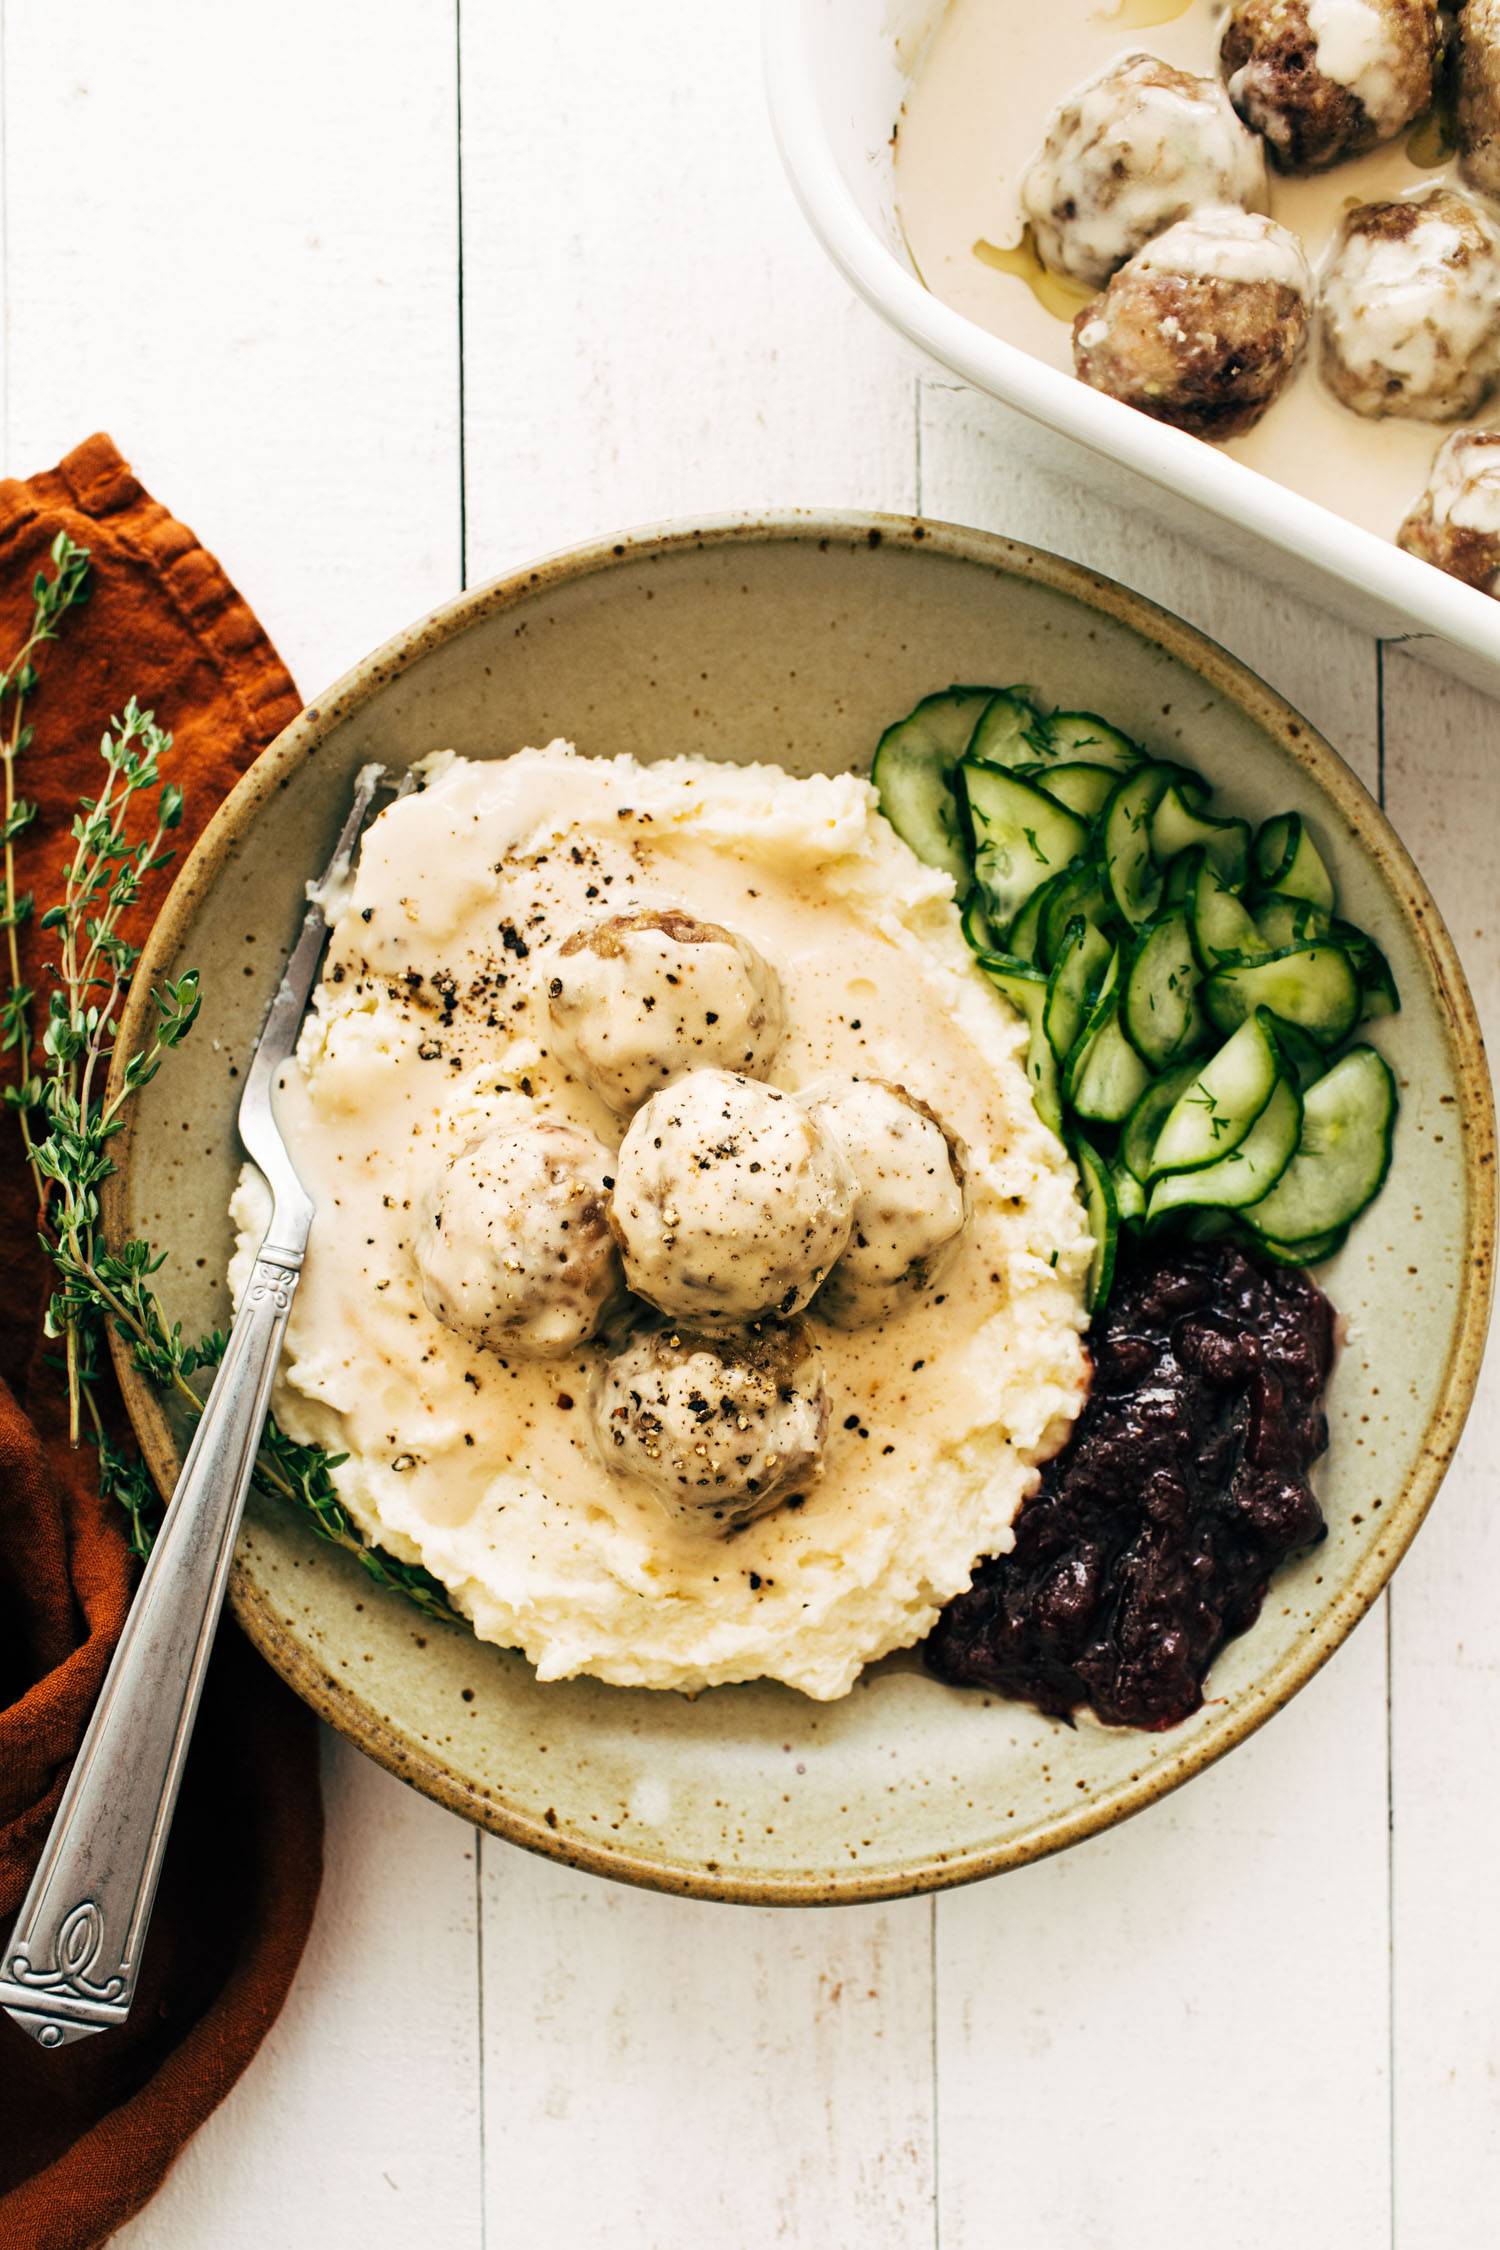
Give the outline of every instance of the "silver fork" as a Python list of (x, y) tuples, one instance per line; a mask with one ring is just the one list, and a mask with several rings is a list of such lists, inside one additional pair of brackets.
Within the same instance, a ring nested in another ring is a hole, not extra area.
[[(261, 1032), (241, 1097), (240, 1139), (272, 1189), (273, 1210), (193, 1440), (40, 1860), (0, 1963), (0, 2005), (44, 2047), (55, 2048), (124, 2022), (133, 2000), (145, 1933), (280, 1350), (313, 1218), (313, 1205), (288, 1155), (272, 1109), (274, 1082), (294, 1048), (329, 932), (323, 902), (348, 872), (370, 809), (388, 779), (384, 767), (363, 769), (331, 862), (309, 894), (311, 902)], [(414, 777), (406, 775), (394, 793), (404, 795)]]

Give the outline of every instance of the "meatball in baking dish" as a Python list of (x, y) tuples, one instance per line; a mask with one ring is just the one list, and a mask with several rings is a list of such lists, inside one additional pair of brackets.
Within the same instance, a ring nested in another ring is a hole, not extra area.
[(1320, 365), (1324, 380), (1344, 404), (1366, 417), (1399, 416), (1441, 423), (1473, 416), (1500, 377), (1500, 234), (1476, 204), (1453, 190), (1436, 186), (1412, 197), (1357, 207), (1345, 219), (1324, 274), (1321, 294)]
[(1083, 382), (1202, 439), (1225, 439), (1250, 430), (1289, 383), (1305, 348), (1313, 291), (1312, 277), (1298, 239), (1261, 214), (1220, 206), (1181, 220), (1136, 254), (1073, 322), (1074, 368)]
[(1023, 176), (1019, 196), (1042, 262), (1050, 269), (1097, 288), (1154, 235), (1205, 203), (1265, 207), (1265, 167), (1259, 144), (1235, 116), (1222, 87), (1210, 78), (1192, 76), (1150, 55), (1138, 53), (1122, 59), (1063, 103), (1050, 119), (1044, 145)]
[(1396, 136), (1432, 103), (1442, 47), (1438, 0), (1234, 0), (1221, 40), (1220, 61), (1229, 96), (1239, 116), (1264, 139), (1273, 163), (1290, 174), (1320, 170)]
[(1428, 484), (1399, 529), (1398, 542), (1403, 548), (1493, 597), (1500, 596), (1500, 429), (1455, 431), (1437, 450)]
[(1500, 196), (1500, 0), (1465, 0), (1457, 18), (1454, 124), (1462, 174), (1474, 186), (1491, 195)]

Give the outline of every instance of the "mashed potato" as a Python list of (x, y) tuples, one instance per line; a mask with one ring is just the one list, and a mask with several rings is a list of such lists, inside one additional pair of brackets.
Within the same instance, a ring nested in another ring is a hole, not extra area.
[[(824, 1700), (845, 1694), (865, 1663), (920, 1638), (981, 1557), (1009, 1547), (1011, 1520), (1078, 1412), (1086, 1388), (1083, 1293), (1090, 1243), (1066, 1153), (1035, 1117), (1023, 1069), (1024, 1029), (969, 961), (946, 878), (922, 866), (877, 813), (872, 789), (856, 777), (797, 779), (774, 767), (589, 759), (557, 743), (495, 762), (431, 759), (423, 791), (392, 806), (370, 830), (351, 890), (336, 906), (327, 967), (279, 1100), (284, 1133), (318, 1210), (273, 1404), (290, 1434), (348, 1456), (333, 1473), (341, 1497), (369, 1537), (436, 1574), (482, 1638), (523, 1650), (544, 1680), (586, 1673), (618, 1684), (683, 1689), (769, 1676)], [(559, 1360), (506, 1359), (463, 1338), (427, 1309), (412, 1243), (437, 1179), (480, 1136), (546, 1119), (582, 1128), (617, 1150), (625, 1124), (551, 1052), (548, 982), (559, 948), (581, 925), (639, 908), (680, 909), (742, 933), (779, 974), (787, 1022), (766, 1079), (790, 1092), (833, 1073), (885, 1078), (926, 1102), (967, 1149), (972, 1218), (952, 1264), (894, 1320), (848, 1332), (807, 1314), (827, 1375), (830, 1426), (821, 1478), (726, 1539), (679, 1520), (640, 1482), (611, 1472), (591, 1437), (590, 1390), (618, 1337), (609, 1333)], [(237, 1292), (260, 1234), (265, 1194), (248, 1170), (235, 1197)]]

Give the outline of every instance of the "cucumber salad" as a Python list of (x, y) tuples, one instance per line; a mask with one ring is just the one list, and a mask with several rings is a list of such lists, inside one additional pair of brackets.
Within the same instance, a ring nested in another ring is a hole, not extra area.
[(1029, 689), (958, 687), (930, 696), (881, 736), (871, 773), (885, 817), (920, 858), (954, 877), (965, 935), (982, 970), (1029, 1024), (1027, 1067), (1039, 1116), (1065, 1140), (1077, 1164), (1094, 1245), (1090, 1308), (1108, 1299), (1120, 1231), (1178, 1230), (1198, 1239), (1232, 1234), (1272, 1261), (1304, 1268), (1332, 1255), (1387, 1177), (1397, 1108), (1396, 1083), (1385, 1060), (1357, 1031), (1400, 1005), (1387, 961), (1370, 937), (1339, 915), (1334, 882), (1302, 817), (1289, 810), (1258, 827), (1214, 807), (1212, 786), (1192, 768), (1156, 757), (1092, 712), (1043, 712)]

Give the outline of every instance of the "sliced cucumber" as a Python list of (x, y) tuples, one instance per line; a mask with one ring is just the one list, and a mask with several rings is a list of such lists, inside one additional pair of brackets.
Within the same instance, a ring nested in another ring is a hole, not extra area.
[(1208, 1039), (1208, 1025), (1197, 997), (1200, 975), (1192, 946), (1187, 912), (1180, 906), (1147, 925), (1137, 941), (1127, 974), (1123, 1007), (1123, 1027), (1142, 1058), (1155, 1070), (1166, 1069), (1198, 1050)]
[(961, 893), (968, 885), (969, 867), (953, 785), (954, 770), (965, 752), (979, 716), (996, 691), (988, 688), (957, 686), (924, 699), (909, 715), (884, 731), (876, 750), (871, 773), (885, 817), (921, 860), (951, 875)]
[(1050, 1043), (1059, 1066), (1065, 1065), (1089, 1018), (1103, 980), (1113, 961), (1113, 947), (1100, 930), (1079, 915), (1068, 923), (1056, 962), (1049, 976), (1044, 1021)]
[(1301, 1101), (1288, 1079), (1279, 1079), (1259, 1116), (1238, 1146), (1205, 1168), (1160, 1175), (1150, 1191), (1146, 1223), (1153, 1227), (1170, 1213), (1200, 1205), (1217, 1211), (1241, 1210), (1261, 1200), (1285, 1172), (1297, 1147), (1302, 1111)]
[(1144, 754), (1137, 744), (1097, 715), (1089, 712), (1056, 712), (1042, 722), (1052, 757), (1067, 761), (1084, 760), (1123, 773), (1143, 762)]
[(1117, 1153), (1110, 1167), (1111, 1182), (1115, 1195), (1118, 1218), (1122, 1227), (1136, 1224), (1144, 1219), (1147, 1199), (1145, 1190), (1140, 1181)]
[(1161, 1124), (1151, 1155), (1150, 1177), (1211, 1166), (1246, 1140), (1282, 1074), (1277, 1044), (1262, 1014), (1250, 1017), (1216, 1053), (1197, 1069)]
[(1120, 990), (1107, 976), (1095, 1008), (1071, 1057), (1064, 1076), (1064, 1098), (1078, 1115), (1092, 1122), (1112, 1124), (1124, 1121), (1151, 1080), (1149, 1071), (1126, 1037), (1120, 1021)]
[(1104, 972), (1098, 983), (1089, 1013), (1061, 1074), (1061, 1081), (1065, 1102), (1072, 1105), (1074, 1079), (1085, 1058), (1086, 1051), (1093, 1036), (1117, 1007), (1121, 964), (1118, 949), (1112, 947)]
[(1265, 823), (1256, 836), (1254, 859), (1257, 887), (1304, 899), (1332, 914), (1335, 903), (1334, 885), (1300, 815), (1287, 812)]
[(958, 686), (927, 698), (880, 738), (873, 773), (883, 810), (913, 851), (954, 879), (964, 937), (981, 969), (1027, 1022), (1026, 1068), (1039, 1117), (1063, 1138), (1084, 1123), (1075, 1151), (1096, 1236), (1095, 1301), (1108, 1290), (1119, 1227), (1173, 1223), (1193, 1240), (1231, 1234), (1286, 1264), (1307, 1265), (1332, 1254), (1385, 1177), (1397, 1098), (1388, 1069), (1368, 1047), (1333, 1059), (1357, 1022), (1400, 1006), (1389, 964), (1367, 934), (1337, 916), (1333, 881), (1302, 816), (1285, 812), (1259, 827), (1213, 812), (1211, 786), (1191, 769), (1149, 755), (1111, 724), (1086, 711), (1042, 715), (1029, 689)]
[(1160, 1127), (1180, 1096), (1197, 1075), (1197, 1063), (1187, 1062), (1151, 1080), (1124, 1122), (1119, 1145), (1120, 1159), (1138, 1181), (1144, 1183), (1149, 1179), (1152, 1155)]
[(962, 932), (971, 949), (977, 953), (994, 952), (998, 950), (998, 941), (985, 909), (981, 895), (977, 889), (972, 889), (964, 904), (960, 916)]
[(1257, 1234), (1293, 1246), (1351, 1224), (1380, 1190), (1390, 1165), (1397, 1100), (1395, 1083), (1388, 1065), (1374, 1049), (1364, 1044), (1350, 1050), (1304, 1095), (1302, 1135), (1294, 1158), (1274, 1187), (1245, 1217)]
[(958, 767), (958, 787), (973, 843), (975, 878), (995, 928), (1006, 932), (1035, 889), (1081, 854), (1089, 838), (1086, 823), (1008, 769), (965, 758)]
[(1081, 818), (1091, 821), (1099, 814), (1120, 777), (1108, 767), (1082, 762), (1069, 762), (1046, 767), (1040, 766), (1024, 769), (1024, 776)]
[(1191, 850), (1180, 854), (1168, 864), (1165, 870), (1161, 904), (1164, 909), (1181, 904), (1190, 903), (1193, 897), (1198, 869), (1201, 862), (1201, 854)]
[(1086, 1286), (1086, 1305), (1091, 1312), (1099, 1309), (1108, 1298), (1113, 1279), (1116, 1258), (1119, 1216), (1110, 1171), (1090, 1142), (1080, 1134), (1072, 1142), (1072, 1152), (1079, 1171), (1084, 1207), (1094, 1245)]
[(1398, 1012), (1400, 1008), (1399, 992), (1385, 955), (1366, 933), (1347, 921), (1335, 918), (1328, 924), (1327, 937), (1347, 952), (1361, 989), (1361, 1022)]
[(966, 752), (966, 757), (1012, 769), (1052, 756), (1044, 725), (1027, 690), (1017, 685), (994, 692), (976, 722)]
[[(1346, 1239), (1348, 1229), (1340, 1228), (1299, 1243), (1282, 1243), (1252, 1232), (1253, 1240), (1258, 1251), (1276, 1263), (1294, 1267), (1305, 1267), (1320, 1263), (1336, 1254)], [(1248, 1226), (1250, 1215), (1242, 1214)]]
[(1233, 1215), (1228, 1211), (1205, 1206), (1185, 1208), (1178, 1215), (1178, 1223), (1187, 1239), (1196, 1243), (1210, 1243), (1224, 1238), (1233, 1231), (1235, 1223)]
[(1250, 825), (1242, 819), (1217, 819), (1201, 812), (1188, 802), (1182, 784), (1174, 784), (1164, 792), (1151, 818), (1151, 846), (1158, 861), (1164, 863), (1189, 849), (1202, 848), (1209, 863), (1214, 867), (1222, 883), (1235, 892), (1242, 890), (1248, 873), (1250, 849)]
[(1097, 834), (1101, 873), (1118, 913), (1133, 928), (1152, 918), (1159, 904), (1163, 879), (1151, 848), (1151, 821), (1158, 803), (1180, 770), (1154, 762), (1137, 768), (1118, 782), (1104, 813)]
[(1041, 940), (1041, 921), (1046, 902), (1059, 883), (1067, 880), (1066, 872), (1039, 887), (1028, 900), (1014, 920), (1006, 939), (1005, 950), (1023, 961), (1038, 962), (1042, 961)]
[(1263, 955), (1270, 950), (1240, 899), (1224, 884), (1212, 862), (1194, 852), (1194, 872), (1190, 908), (1190, 924), (1193, 946), (1205, 975), (1224, 965)]
[(1252, 902), (1251, 911), (1255, 925), (1266, 945), (1272, 951), (1279, 951), (1320, 938), (1328, 933), (1331, 919), (1326, 910), (1309, 901), (1286, 894), (1271, 893)]
[(1112, 910), (1093, 863), (1085, 858), (1072, 865), (1055, 884), (1048, 884), (1040, 919), (1039, 958), (1050, 968), (1056, 961), (1068, 923), (1079, 915), (1110, 934)]
[(1291, 1076), (1301, 1093), (1326, 1072), (1329, 1062), (1328, 1053), (1318, 1041), (1300, 1027), (1281, 1018), (1277, 1018), (1274, 1027), (1275, 1038), (1287, 1074)]
[(1293, 947), (1259, 960), (1226, 966), (1207, 979), (1202, 989), (1203, 1004), (1211, 1021), (1222, 1033), (1233, 1031), (1260, 1006), (1269, 1009), (1275, 1016), (1300, 1028), (1326, 1048), (1336, 1047), (1356, 1025), (1360, 1008), (1360, 986), (1346, 951), (1327, 942)]
[(1029, 1029), (1026, 1069), (1038, 1118), (1059, 1136), (1063, 1129), (1062, 1095), (1057, 1065), (1047, 1038), (1044, 1019), (1048, 979), (1039, 968), (1001, 955), (978, 955), (979, 966), (996, 988), (1025, 1019)]

